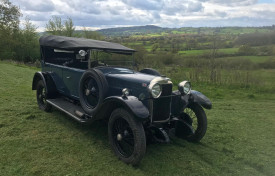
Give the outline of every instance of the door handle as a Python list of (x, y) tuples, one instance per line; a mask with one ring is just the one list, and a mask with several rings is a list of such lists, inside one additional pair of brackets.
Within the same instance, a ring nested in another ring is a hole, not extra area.
[(72, 77), (68, 76), (65, 78), (69, 79)]

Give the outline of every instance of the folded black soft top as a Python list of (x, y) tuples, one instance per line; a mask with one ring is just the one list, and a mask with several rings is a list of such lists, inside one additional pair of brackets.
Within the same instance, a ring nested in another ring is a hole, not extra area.
[(121, 52), (132, 53), (136, 51), (134, 50), (126, 47), (120, 44), (116, 43), (109, 42), (96, 40), (82, 38), (66, 37), (62, 36), (48, 35), (49, 36), (44, 36), (40, 37), (39, 41), (41, 46), (53, 47), (53, 48), (70, 50), (83, 48), (92, 49), (97, 49), (106, 51), (117, 52)]

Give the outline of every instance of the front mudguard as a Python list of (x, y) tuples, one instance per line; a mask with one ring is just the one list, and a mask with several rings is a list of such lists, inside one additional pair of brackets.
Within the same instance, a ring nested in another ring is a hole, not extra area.
[(101, 107), (96, 114), (97, 119), (108, 118), (109, 118), (113, 110), (114, 110), (117, 108), (123, 108), (127, 110), (134, 115), (137, 119), (142, 121), (148, 119), (150, 114), (148, 109), (147, 108), (137, 97), (133, 96), (121, 97), (123, 96), (113, 96), (106, 98), (102, 104)]
[(212, 102), (208, 99), (210, 98), (208, 98), (200, 92), (199, 91), (191, 90), (190, 96), (189, 99), (189, 103), (196, 103), (200, 105), (206, 109), (211, 109), (212, 107)]
[(198, 104), (203, 107), (207, 109), (211, 109), (212, 108), (212, 104), (210, 100), (204, 95), (200, 92), (193, 90), (190, 91), (192, 92), (188, 95), (180, 95), (182, 94), (178, 91), (174, 91), (173, 93), (171, 111), (173, 116), (177, 116), (189, 105), (194, 103)]

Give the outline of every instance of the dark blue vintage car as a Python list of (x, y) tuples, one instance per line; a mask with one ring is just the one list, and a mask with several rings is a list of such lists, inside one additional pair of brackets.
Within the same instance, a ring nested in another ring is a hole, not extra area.
[[(126, 163), (134, 165), (138, 164), (144, 155), (146, 150), (146, 143), (151, 142), (169, 142), (169, 135), (174, 135), (192, 142), (197, 142), (201, 140), (206, 133), (207, 125), (207, 118), (203, 108), (210, 109), (212, 105), (209, 99), (200, 92), (192, 90), (190, 82), (184, 81), (178, 84), (178, 90), (172, 91), (173, 84), (170, 79), (153, 69), (148, 68), (138, 71), (126, 67), (128, 63), (134, 66), (134, 56), (135, 50), (126, 47), (119, 44), (102, 41), (78, 38), (55, 36), (44, 36), (40, 38), (41, 59), (42, 71), (35, 73), (33, 80), (32, 87), (37, 93), (37, 102), (40, 109), (49, 112), (54, 107), (64, 112), (79, 122), (84, 123), (90, 123), (96, 120), (104, 119), (108, 121), (108, 133), (111, 146), (114, 152), (120, 159)], [(114, 66), (119, 64), (124, 66)]]

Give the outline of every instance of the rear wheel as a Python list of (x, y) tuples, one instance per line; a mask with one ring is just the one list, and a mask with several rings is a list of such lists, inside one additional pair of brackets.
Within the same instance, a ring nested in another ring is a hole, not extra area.
[(39, 108), (47, 112), (50, 112), (52, 108), (52, 106), (46, 101), (47, 95), (46, 89), (43, 81), (41, 79), (39, 82), (38, 80), (36, 91), (37, 89), (36, 93), (37, 97), (37, 101)]
[(136, 165), (140, 162), (144, 155), (146, 151), (146, 139), (144, 129), (142, 123), (138, 121), (127, 111), (123, 109), (120, 108), (113, 111), (109, 120), (108, 129), (109, 140), (112, 148), (114, 152), (118, 157), (119, 159), (128, 164)]

